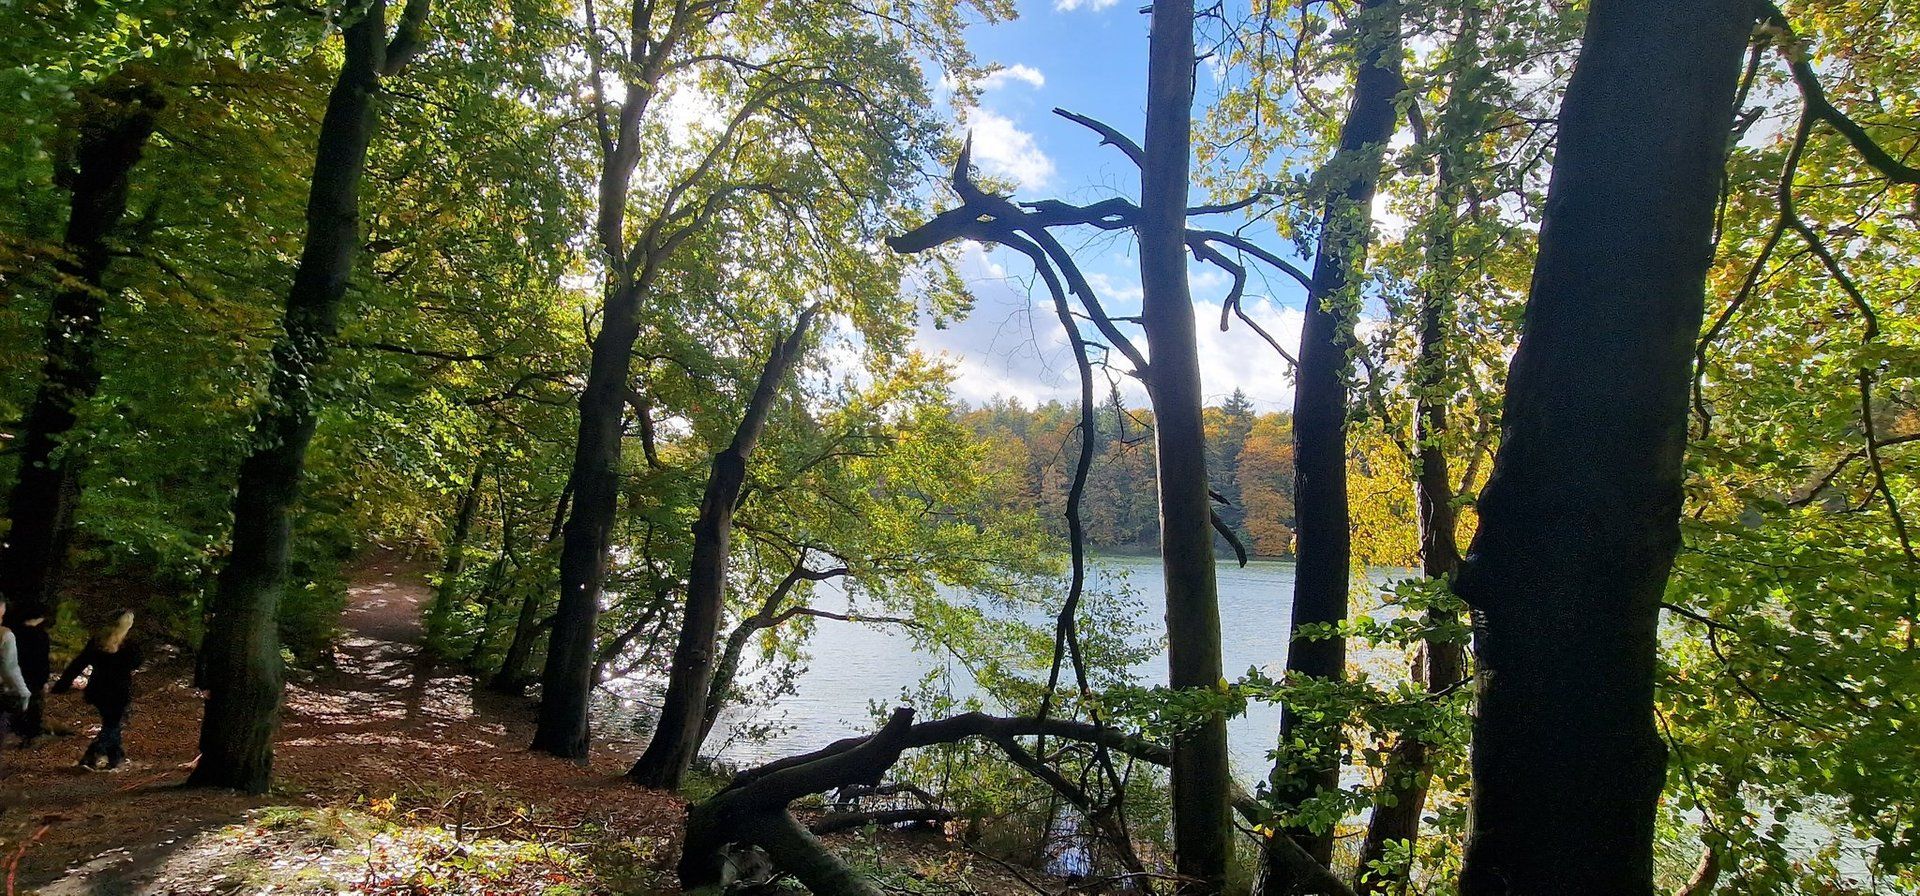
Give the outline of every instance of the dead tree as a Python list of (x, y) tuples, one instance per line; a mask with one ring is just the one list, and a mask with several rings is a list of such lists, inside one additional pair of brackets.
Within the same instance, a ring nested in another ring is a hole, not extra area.
[[(1179, 404), (1197, 394), (1197, 371), (1153, 368), (1129, 335), (1107, 311), (1072, 257), (1050, 230), (1057, 227), (1090, 227), (1106, 230), (1139, 229), (1143, 218), (1140, 207), (1119, 196), (1082, 206), (1052, 200), (1019, 203), (981, 190), (971, 179), (970, 141), (957, 159), (950, 184), (963, 203), (910, 232), (887, 240), (890, 247), (901, 253), (921, 252), (960, 238), (1007, 246), (1027, 256), (1053, 299), (1055, 310), (1072, 346), (1082, 381), (1082, 448), (1068, 502), (1069, 533), (1074, 547), (1074, 578), (1058, 621), (1055, 663), (1040, 715), (1044, 718), (1059, 677), (1061, 653), (1071, 654), (1083, 691), (1087, 690), (1071, 622), (1084, 579), (1077, 503), (1091, 459), (1093, 338), (1102, 340), (1103, 364), (1117, 354), (1146, 385), (1157, 410), (1163, 402)], [(1284, 356), (1288, 355), (1240, 306), (1248, 274), (1243, 258), (1251, 256), (1288, 274), (1312, 293), (1314, 281), (1295, 266), (1239, 236), (1222, 231), (1188, 227), (1178, 232), (1181, 244), (1197, 258), (1230, 274), (1231, 288), (1223, 303), (1221, 328), (1226, 330), (1229, 315), (1236, 315)], [(1193, 621), (1169, 600), (1170, 639), (1183, 643), (1183, 659), (1194, 663), (1194, 653), (1213, 654), (1205, 684), (1170, 675), (1175, 686), (1210, 686), (1220, 678), (1217, 624), (1174, 633), (1173, 624)], [(1196, 787), (1226, 810), (1232, 781), (1208, 762), (1174, 775), (1176, 790), (1192, 795)], [(1147, 153), (1134, 141), (1102, 122), (1056, 109), (1055, 113), (1091, 129), (1139, 165), (1147, 165)], [(1207, 509), (1198, 534), (1182, 543), (1206, 554), (1205, 572), (1212, 575), (1211, 529), (1228, 535), (1244, 563), (1244, 551), (1207, 504), (1207, 491), (1202, 488), (1200, 504)], [(1238, 202), (1184, 209), (1187, 216), (1217, 215), (1247, 208), (1258, 196)], [(1200, 456), (1197, 444), (1174, 450), (1163, 446), (1162, 455)], [(1203, 757), (1211, 754), (1211, 741), (1204, 737), (1196, 745)], [(1091, 322), (1099, 336), (1091, 338), (1080, 329), (1082, 320)], [(1165, 368), (1177, 352), (1155, 351)], [(1180, 311), (1190, 316), (1190, 300)], [(1203, 800), (1194, 796), (1190, 811)]]
[[(1167, 768), (1173, 752), (1165, 746), (1108, 727), (1074, 721), (1028, 717), (996, 717), (977, 712), (915, 724), (913, 710), (900, 707), (878, 733), (844, 739), (826, 747), (741, 772), (721, 792), (689, 809), (686, 837), (678, 870), (684, 892), (716, 892), (726, 884), (729, 851), (747, 845), (765, 850), (775, 865), (821, 896), (872, 896), (880, 891), (827, 850), (810, 831), (791, 816), (787, 806), (801, 797), (837, 788), (876, 787), (904, 750), (979, 738), (1024, 752), (1015, 739), (1041, 736), (1096, 745), (1140, 761)], [(1336, 896), (1351, 896), (1351, 891), (1335, 876), (1296, 847), (1286, 854), (1308, 891)], [(1232, 804), (1247, 818), (1257, 818), (1265, 811), (1243, 794), (1235, 792)], [(1049, 767), (1040, 780), (1056, 787), (1063, 778)], [(1015, 763), (1032, 772), (1035, 768), (1009, 751)]]

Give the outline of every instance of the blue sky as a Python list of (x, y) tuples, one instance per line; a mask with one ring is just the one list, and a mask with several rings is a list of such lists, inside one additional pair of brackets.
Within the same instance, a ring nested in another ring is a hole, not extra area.
[[(1018, 199), (1056, 198), (1082, 203), (1117, 194), (1137, 196), (1138, 172), (1117, 150), (1099, 145), (1093, 133), (1050, 113), (1057, 106), (1102, 120), (1137, 138), (1143, 127), (1147, 19), (1138, 0), (1040, 0), (1022, 3), (1018, 20), (971, 29), (970, 42), (980, 61), (1005, 66), (987, 81), (977, 109), (967, 110), (965, 125), (974, 136), (976, 163), (987, 173), (1019, 181)], [(1030, 402), (1077, 397), (1071, 356), (1043, 289), (1030, 289), (1031, 268), (1024, 256), (1003, 249), (967, 248), (962, 269), (976, 300), (972, 316), (942, 331), (923, 325), (918, 339), (923, 348), (946, 355), (957, 372), (956, 394), (972, 403), (1003, 395)], [(1284, 410), (1291, 406), (1292, 391), (1279, 356), (1241, 325), (1220, 333), (1217, 316), (1229, 282), (1222, 273), (1198, 265), (1192, 269), (1204, 385), (1209, 402), (1217, 402), (1239, 387), (1263, 410)], [(1132, 315), (1139, 307), (1138, 267), (1129, 238), (1090, 233), (1065, 240), (1112, 312)], [(1256, 278), (1242, 304), (1289, 349), (1298, 342), (1300, 293), (1273, 279), (1279, 295), (1263, 295)], [(1276, 251), (1287, 249), (1268, 227), (1248, 233)], [(1144, 394), (1132, 387), (1131, 400), (1144, 404)]]

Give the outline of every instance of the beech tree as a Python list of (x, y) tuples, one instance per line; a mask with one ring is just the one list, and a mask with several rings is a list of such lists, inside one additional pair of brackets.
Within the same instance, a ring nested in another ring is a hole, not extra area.
[(21, 430), (17, 479), (9, 497), (7, 539), (0, 546), (0, 588), (12, 620), (47, 616), (57, 607), (58, 586), (80, 496), (79, 470), (83, 457), (62, 445), (74, 431), (80, 409), (96, 395), (102, 376), (97, 355), (108, 299), (107, 271), (112, 258), (113, 239), (127, 211), (129, 179), (152, 134), (164, 99), (152, 85), (135, 80), (97, 87), (84, 95), (73, 156), (65, 179), (72, 198), (57, 271), (64, 285), (53, 297), (45, 328), (46, 358), (39, 386)]
[[(1402, 87), (1400, 21), (1398, 0), (1370, 0), (1357, 5), (1348, 24), (1353, 33), (1353, 87), (1350, 108), (1340, 128), (1337, 150), (1325, 167), (1331, 178), (1321, 217), (1296, 369), (1293, 429), (1295, 452), (1296, 563), (1286, 668), (1289, 674), (1327, 680), (1345, 678), (1345, 637), (1321, 630), (1347, 618), (1351, 531), (1347, 483), (1349, 390), (1365, 260), (1372, 235), (1372, 208), (1387, 143), (1398, 120), (1396, 97)], [(1271, 786), (1282, 808), (1295, 807), (1318, 791), (1338, 790), (1340, 731), (1337, 725), (1307, 723), (1291, 700), (1283, 706), (1280, 743), (1289, 760), (1276, 766)], [(1280, 896), (1298, 891), (1284, 864), (1273, 861), (1271, 840), (1291, 836), (1322, 865), (1330, 863), (1334, 831), (1329, 823), (1270, 835), (1261, 861), (1260, 892)]]
[[(535, 749), (579, 760), (588, 750), (588, 708), (598, 647), (597, 626), (621, 496), (621, 459), (629, 409), (643, 441), (652, 427), (649, 398), (635, 383), (635, 345), (685, 327), (661, 298), (663, 284), (673, 283), (675, 300), (716, 299), (741, 280), (719, 256), (730, 240), (785, 241), (782, 267), (796, 276), (776, 285), (786, 294), (827, 283), (852, 283), (868, 272), (849, 235), (873, 229), (900, 192), (908, 160), (930, 148), (933, 139), (920, 72), (902, 61), (903, 48), (916, 47), (960, 68), (954, 22), (916, 4), (897, 24), (854, 7), (777, 2), (734, 4), (695, 0), (671, 4), (633, 3), (624, 48), (603, 42), (595, 6), (585, 7), (592, 88), (588, 111), (596, 125), (601, 161), (594, 239), (605, 280), (591, 364), (583, 391), (560, 559), (560, 591), (549, 640)], [(718, 105), (708, 124), (687, 131), (656, 102), (667, 95), (682, 103)], [(890, 289), (862, 300), (884, 301), (898, 292)], [(886, 316), (853, 315), (865, 327)], [(608, 80), (622, 83), (617, 100)], [(802, 272), (800, 258), (816, 262)]]
[(724, 611), (734, 515), (746, 483), (747, 465), (766, 425), (773, 403), (798, 364), (819, 305), (804, 309), (790, 330), (771, 350), (729, 446), (714, 455), (711, 472), (694, 527), (693, 553), (679, 638), (670, 670), (664, 705), (648, 747), (627, 775), (638, 784), (675, 790), (690, 767), (709, 723), (708, 703), (716, 666), (715, 645)]
[(1705, 282), (1742, 54), (1755, 19), (1752, 5), (1735, 0), (1685, 4), (1605, 0), (1595, 3), (1559, 116), (1558, 144), (1523, 331), (1506, 390), (1501, 447), (1479, 504), (1480, 524), (1456, 584), (1474, 613), (1477, 698), (1472, 747), (1473, 809), (1461, 879), (1462, 893), (1652, 894), (1655, 805), (1665, 780), (1666, 751), (1653, 718), (1660, 602), (1680, 539), (1679, 526), (1693, 341), (1702, 323)]
[(233, 504), (233, 545), (216, 584), (204, 650), (208, 698), (200, 736), (200, 758), (188, 783), (263, 793), (271, 781), (272, 747), (283, 687), (278, 612), (285, 589), (292, 528), (291, 516), (317, 420), (315, 376), (328, 359), (359, 242), (359, 189), (369, 146), (377, 130), (379, 81), (398, 74), (424, 46), (428, 0), (409, 0), (390, 38), (384, 0), (373, 0), (365, 8), (352, 10), (343, 25), (345, 54), (318, 136), (308, 208), (308, 229), (276, 345), (266, 400), (255, 423), (256, 443), (242, 465)]

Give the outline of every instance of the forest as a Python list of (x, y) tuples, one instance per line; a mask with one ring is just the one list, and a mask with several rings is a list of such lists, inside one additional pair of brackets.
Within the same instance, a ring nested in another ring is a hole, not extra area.
[(1152, 0), (5, 0), (0, 17), (0, 845), (6, 893), (654, 893), (1629, 896), (1920, 894), (1920, 454), (1920, 0)]
[[(1252, 556), (1281, 558), (1291, 556), (1294, 519), (1291, 420), (1284, 412), (1258, 413), (1243, 391), (1234, 390), (1217, 406), (1203, 406), (1209, 479), (1218, 495), (1216, 513), (1235, 536), (1217, 539), (1217, 550), (1231, 552), (1235, 540)], [(1064, 518), (1047, 510), (1058, 505), (1072, 489), (1073, 451), (1078, 446), (1078, 410), (1055, 400), (1029, 408), (1011, 399), (955, 408), (958, 419), (988, 453), (984, 463), (1007, 481), (1001, 502), (1035, 515), (1048, 534), (1065, 540), (1069, 535)], [(1096, 410), (1097, 460), (1090, 468), (1080, 497), (1084, 543), (1093, 551), (1154, 553), (1160, 543), (1151, 408), (1128, 407), (1116, 392)], [(1356, 443), (1353, 474), (1378, 484), (1376, 552), (1360, 559), (1369, 566), (1417, 566), (1413, 489), (1395, 475), (1369, 475), (1375, 464), (1390, 464), (1384, 440)]]

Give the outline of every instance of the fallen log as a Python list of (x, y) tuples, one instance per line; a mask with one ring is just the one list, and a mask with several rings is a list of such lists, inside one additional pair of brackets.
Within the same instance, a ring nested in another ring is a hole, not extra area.
[[(911, 708), (897, 708), (881, 731), (867, 736), (847, 738), (823, 748), (739, 772), (723, 790), (688, 810), (687, 831), (678, 870), (683, 891), (689, 894), (717, 894), (727, 885), (727, 857), (743, 845), (761, 848), (778, 869), (790, 874), (817, 896), (881, 896), (880, 890), (830, 852), (810, 831), (790, 814), (788, 806), (801, 797), (838, 788), (876, 788), (904, 750), (983, 737), (1005, 748), (1014, 737), (1044, 735), (1100, 745), (1161, 767), (1170, 764), (1171, 752), (1164, 746), (1106, 727), (1065, 720), (992, 716), (975, 712), (915, 725)], [(1354, 896), (1342, 880), (1283, 836), (1285, 856), (1314, 890), (1324, 896)], [(1244, 793), (1235, 795), (1235, 807), (1252, 823), (1258, 824), (1265, 810)]]

